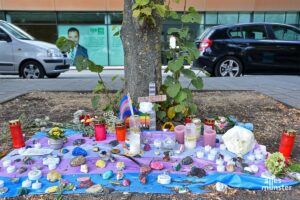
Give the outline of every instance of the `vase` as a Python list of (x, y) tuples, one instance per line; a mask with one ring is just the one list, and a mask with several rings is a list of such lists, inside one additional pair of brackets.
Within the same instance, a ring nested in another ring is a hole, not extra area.
[(62, 148), (64, 144), (64, 140), (63, 138), (56, 140), (50, 138), (48, 141), (48, 142), (49, 145), (52, 149), (57, 150)]

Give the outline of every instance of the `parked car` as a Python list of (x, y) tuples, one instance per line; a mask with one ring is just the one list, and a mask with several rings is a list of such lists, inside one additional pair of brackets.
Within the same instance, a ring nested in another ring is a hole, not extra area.
[(300, 74), (300, 29), (289, 25), (274, 23), (251, 23), (249, 24), (223, 25), (216, 26), (206, 29), (200, 37), (196, 40), (196, 44), (199, 49), (200, 55), (198, 59), (193, 62), (193, 68), (201, 67), (206, 69), (210, 73), (215, 76), (239, 76), (242, 74)]
[(5, 21), (0, 21), (0, 74), (19, 74), (20, 77), (33, 79), (40, 78), (44, 78), (45, 74), (49, 78), (55, 78), (59, 76), (63, 72), (68, 71), (70, 66), (69, 64), (70, 62), (66, 55), (62, 54), (58, 48), (53, 44), (35, 40), (34, 38), (16, 26), (12, 24)]

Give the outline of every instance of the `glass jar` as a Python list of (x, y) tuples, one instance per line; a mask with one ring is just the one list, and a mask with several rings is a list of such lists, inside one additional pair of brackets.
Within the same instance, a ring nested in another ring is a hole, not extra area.
[(184, 142), (185, 148), (189, 149), (193, 149), (196, 148), (197, 138), (196, 132), (196, 128), (195, 124), (191, 123), (187, 123), (186, 125), (184, 137)]

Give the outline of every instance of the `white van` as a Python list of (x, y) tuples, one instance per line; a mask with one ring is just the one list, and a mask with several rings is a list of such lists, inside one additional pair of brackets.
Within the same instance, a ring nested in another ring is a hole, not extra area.
[(19, 75), (20, 77), (33, 79), (42, 78), (46, 76), (49, 78), (57, 78), (61, 73), (69, 70), (70, 64), (70, 60), (53, 44), (48, 43), (40, 41), (34, 40), (34, 38), (19, 28), (8, 22), (0, 20), (0, 74), (15, 75)]

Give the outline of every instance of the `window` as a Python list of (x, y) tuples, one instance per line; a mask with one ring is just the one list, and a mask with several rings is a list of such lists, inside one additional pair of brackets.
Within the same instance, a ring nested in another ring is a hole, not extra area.
[(123, 18), (123, 14), (121, 13), (113, 13), (109, 14), (110, 23), (108, 24), (122, 24)]
[(238, 23), (238, 13), (219, 13), (218, 18), (218, 24), (233, 24)]
[(56, 13), (54, 12), (8, 12), (7, 15), (7, 20), (15, 24), (55, 24), (56, 22)]
[(266, 13), (265, 16), (265, 22), (283, 23), (285, 23), (285, 13), (283, 12), (278, 12), (274, 13)]
[[(0, 34), (3, 34), (7, 36), (6, 32), (4, 32), (0, 27)], [(5, 41), (5, 39), (1, 37), (0, 36), (0, 41)]]
[(65, 24), (105, 24), (105, 16), (107, 16), (103, 13), (95, 12), (85, 12), (87, 13), (79, 12), (60, 12), (62, 13), (58, 13), (58, 23)]
[(239, 23), (247, 23), (251, 22), (251, 13), (240, 13), (239, 16)]
[(286, 13), (286, 22), (284, 23), (289, 24), (298, 24), (298, 13), (294, 12), (290, 12)]
[(273, 31), (276, 39), (281, 40), (292, 40), (290, 41), (296, 40), (300, 40), (300, 32), (298, 30), (288, 27), (276, 25), (275, 25), (273, 26), (272, 27)]
[(266, 26), (261, 25), (257, 25), (255, 26), (245, 26), (241, 27), (243, 37), (246, 39), (250, 39), (259, 40), (267, 39), (268, 38), (267, 33), (265, 27)]
[(255, 12), (253, 15), (253, 22), (264, 22), (264, 18), (265, 20), (264, 16), (265, 17), (263, 12)]
[(233, 28), (228, 30), (228, 33), (229, 37), (234, 39), (235, 38), (243, 38), (243, 35), (240, 29), (240, 27), (235, 27)]
[(0, 12), (0, 20), (5, 20), (5, 17), (4, 12)]
[(206, 13), (205, 18), (205, 23), (208, 24), (217, 24), (218, 18), (217, 12), (213, 13)]

